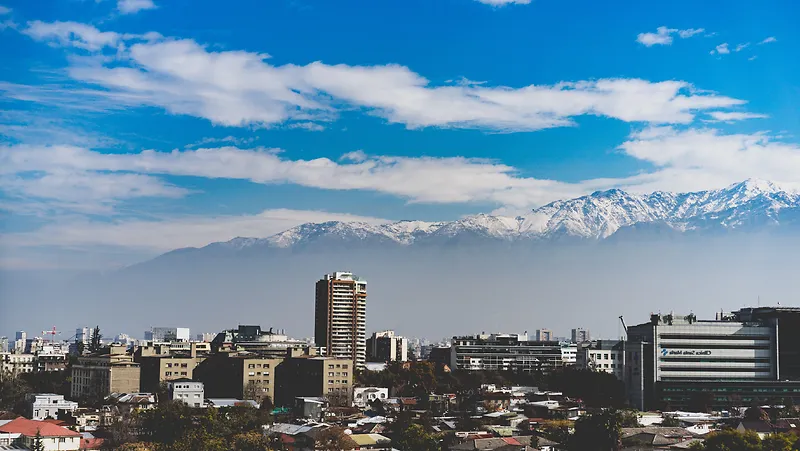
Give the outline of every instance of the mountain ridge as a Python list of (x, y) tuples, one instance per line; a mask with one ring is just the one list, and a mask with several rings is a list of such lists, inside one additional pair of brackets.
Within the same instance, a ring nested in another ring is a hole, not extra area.
[(233, 250), (256, 248), (290, 249), (310, 245), (323, 240), (342, 243), (369, 242), (408, 246), (467, 239), (477, 239), (512, 242), (549, 240), (563, 237), (587, 240), (603, 240), (626, 228), (646, 229), (645, 225), (663, 227), (679, 232), (723, 230), (739, 230), (757, 226), (780, 225), (781, 210), (800, 208), (800, 195), (796, 189), (790, 189), (773, 182), (756, 179), (748, 179), (721, 189), (684, 193), (658, 191), (648, 194), (632, 194), (618, 188), (595, 192), (577, 198), (555, 201), (516, 217), (485, 214), (472, 215), (452, 221), (430, 222), (414, 220), (405, 220), (380, 224), (336, 221), (317, 223), (306, 223), (267, 237), (237, 237), (228, 241), (211, 243), (203, 248), (222, 247)]

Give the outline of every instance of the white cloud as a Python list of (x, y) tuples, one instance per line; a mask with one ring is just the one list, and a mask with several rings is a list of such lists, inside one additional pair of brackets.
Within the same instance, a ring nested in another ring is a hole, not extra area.
[[(371, 114), (413, 129), (426, 127), (469, 128), (504, 131), (527, 131), (574, 125), (573, 118), (584, 115), (604, 116), (630, 122), (691, 123), (698, 111), (741, 105), (744, 101), (696, 90), (688, 83), (680, 81), (651, 82), (637, 79), (607, 79), (526, 86), (518, 88), (487, 85), (433, 85), (425, 78), (406, 67), (397, 65), (367, 66), (332, 65), (316, 62), (301, 66), (290, 64), (275, 67), (267, 62), (268, 55), (239, 51), (213, 52), (191, 40), (163, 40), (157, 35), (98, 35), (95, 29), (76, 29), (59, 24), (55, 29), (28, 33), (40, 39), (53, 39), (62, 44), (96, 49), (106, 43), (115, 53), (113, 58), (73, 59), (68, 72), (76, 81), (100, 86), (104, 89), (80, 89), (81, 95), (92, 99), (106, 97), (112, 105), (144, 105), (161, 107), (172, 113), (206, 118), (215, 124), (230, 126), (266, 126), (283, 123), (315, 130), (323, 127), (314, 121), (332, 121), (341, 108), (361, 107)], [(121, 51), (114, 44), (139, 39)]]
[(753, 61), (757, 59), (758, 58), (757, 55), (754, 55), (750, 57), (749, 56), (748, 61)]
[(48, 23), (36, 20), (27, 23), (27, 27), (21, 32), (36, 40), (45, 41), (62, 46), (70, 46), (92, 51), (97, 51), (101, 50), (105, 47), (115, 47), (121, 38), (120, 34), (113, 32), (102, 32), (92, 26), (74, 22), (58, 22)]
[(709, 113), (712, 118), (717, 121), (723, 121), (728, 122), (751, 119), (763, 118), (767, 118), (769, 116), (762, 114), (751, 113), (743, 112), (730, 112), (714, 111)]
[(728, 43), (723, 43), (715, 47), (710, 53), (713, 54), (729, 54), (730, 50), (728, 46)]
[(737, 45), (734, 50), (736, 52), (740, 52), (740, 51), (745, 49), (750, 46), (750, 43), (748, 42), (746, 43), (742, 43)]
[(490, 5), (495, 6), (503, 6), (511, 4), (530, 4), (532, 0), (475, 0), (481, 3)]
[(696, 29), (692, 28), (692, 29), (679, 30), (678, 33), (681, 38), (689, 38), (697, 34), (699, 34), (705, 32), (705, 28), (700, 28)]
[(706, 30), (702, 28), (695, 29), (693, 28), (680, 30), (682, 29), (669, 28), (665, 26), (657, 27), (656, 33), (646, 32), (648, 33), (641, 33), (637, 35), (637, 42), (649, 47), (656, 45), (671, 45), (673, 41), (673, 35), (677, 34), (681, 38), (685, 39), (704, 32)]
[(11, 13), (12, 9), (4, 6), (0, 5), (0, 15), (6, 15)]
[(117, 8), (121, 14), (134, 14), (140, 11), (144, 10), (153, 9), (157, 7), (153, 1), (154, 0), (118, 0), (117, 4)]
[(760, 42), (759, 43), (760, 45), (770, 43), (777, 42), (777, 39), (773, 36), (769, 36), (771, 37), (766, 38)]

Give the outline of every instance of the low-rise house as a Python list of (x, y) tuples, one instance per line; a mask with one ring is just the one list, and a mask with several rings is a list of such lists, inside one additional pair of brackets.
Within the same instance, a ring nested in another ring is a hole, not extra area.
[(773, 428), (771, 424), (767, 421), (761, 420), (743, 420), (739, 422), (736, 430), (741, 432), (748, 431), (755, 431), (759, 436), (762, 439), (773, 432)]
[[(484, 451), (507, 450), (533, 450), (537, 449), (537, 437), (531, 436), (512, 436), (500, 438), (499, 437), (487, 438), (480, 438), (468, 440), (463, 443), (451, 446), (449, 450), (456, 451), (462, 451), (479, 450)], [(505, 448), (510, 446), (512, 448)]]
[(48, 393), (41, 393), (39, 394), (28, 394), (26, 398), (28, 405), (28, 413), (31, 419), (36, 420), (43, 420), (49, 418), (57, 418), (59, 413), (73, 413), (78, 407), (78, 403), (65, 400), (63, 395)]
[(0, 425), (0, 439), (13, 440), (7, 444), (11, 446), (22, 446), (32, 450), (37, 434), (45, 451), (57, 450), (62, 451), (80, 450), (81, 435), (75, 431), (44, 421), (36, 421), (20, 417)]
[(294, 408), (296, 416), (312, 420), (323, 421), (330, 406), (328, 399), (324, 397), (297, 397), (295, 400), (295, 404)]
[(378, 400), (382, 401), (388, 399), (389, 395), (389, 389), (380, 387), (355, 387), (353, 390), (353, 405), (360, 408), (368, 408), (373, 401)]
[(354, 449), (361, 450), (371, 450), (392, 451), (391, 442), (389, 438), (379, 434), (352, 434), (348, 437), (358, 446)]
[(648, 427), (622, 428), (621, 440), (624, 449), (637, 450), (660, 449), (669, 449), (670, 446), (680, 444), (695, 439), (696, 436), (682, 427), (662, 427), (650, 426)]

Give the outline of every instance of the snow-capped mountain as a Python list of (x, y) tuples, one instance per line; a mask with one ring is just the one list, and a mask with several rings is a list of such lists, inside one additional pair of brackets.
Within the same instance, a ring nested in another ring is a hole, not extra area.
[(322, 240), (346, 243), (361, 242), (398, 244), (403, 246), (468, 239), (486, 239), (499, 241), (542, 240), (564, 237), (597, 240), (608, 238), (623, 228), (647, 224), (657, 224), (679, 232), (718, 230), (742, 230), (748, 227), (778, 226), (782, 224), (782, 216), (794, 218), (784, 212), (800, 212), (800, 195), (798, 191), (766, 181), (750, 179), (722, 189), (688, 193), (656, 192), (644, 195), (628, 193), (618, 189), (597, 192), (573, 199), (556, 201), (517, 217), (496, 216), (481, 214), (447, 222), (402, 221), (384, 224), (372, 224), (360, 222), (332, 222), (304, 224), (266, 238), (238, 238), (214, 245), (239, 249), (265, 246), (271, 248), (291, 248), (309, 245)]

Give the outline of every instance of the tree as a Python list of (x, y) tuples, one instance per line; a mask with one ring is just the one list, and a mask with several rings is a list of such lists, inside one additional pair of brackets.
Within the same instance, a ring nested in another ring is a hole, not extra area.
[(102, 345), (102, 335), (100, 331), (99, 325), (93, 329), (89, 345), (89, 349), (90, 353), (96, 353), (101, 349)]
[(393, 441), (393, 446), (401, 451), (438, 451), (439, 449), (437, 437), (432, 434), (426, 432), (422, 426), (417, 424), (413, 424), (400, 432)]
[(798, 449), (795, 445), (797, 438), (795, 435), (786, 433), (781, 433), (777, 434), (771, 434), (762, 439), (761, 444), (761, 449), (764, 451), (792, 451)]
[(356, 446), (354, 442), (345, 434), (343, 429), (338, 427), (330, 427), (318, 433), (315, 439), (315, 448), (319, 450), (328, 451), (341, 451), (353, 449)]
[(569, 440), (569, 449), (577, 451), (589, 450), (604, 451), (615, 451), (620, 449), (621, 443), (620, 444), (622, 416), (619, 412), (612, 410), (607, 410), (603, 412), (586, 415), (579, 418), (575, 424), (575, 431)]
[(43, 442), (42, 441), (42, 437), (39, 429), (38, 428), (30, 448), (31, 451), (45, 451), (45, 447)]
[(274, 410), (274, 404), (269, 396), (264, 396), (261, 401), (258, 411), (259, 419), (262, 424), (270, 424), (273, 422), (273, 418), (272, 414)]
[(704, 451), (762, 451), (761, 441), (758, 435), (755, 431), (749, 431), (741, 432), (729, 429), (710, 433), (706, 436), (704, 442), (692, 445), (692, 449)]
[(637, 411), (631, 410), (623, 410), (625, 411), (620, 411), (621, 427), (640, 427), (639, 420), (639, 416)]
[(666, 427), (677, 427), (681, 426), (681, 422), (675, 415), (665, 414), (661, 423), (661, 426)]
[(25, 380), (18, 376), (14, 375), (8, 377), (4, 377), (0, 382), (0, 409), (10, 409), (20, 414), (24, 413), (26, 407), (25, 398), (28, 393), (33, 393), (33, 390)]
[(242, 433), (234, 435), (231, 440), (232, 442), (232, 449), (236, 451), (263, 451), (269, 448), (270, 444), (268, 439), (261, 433), (257, 431), (249, 431), (251, 432)]

